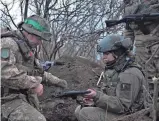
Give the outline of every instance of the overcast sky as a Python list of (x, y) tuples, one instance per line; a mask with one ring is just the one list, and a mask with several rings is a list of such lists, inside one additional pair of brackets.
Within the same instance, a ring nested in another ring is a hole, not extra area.
[[(20, 9), (19, 5), (21, 0), (4, 0), (0, 0), (1, 1), (4, 3), (8, 3), (6, 4), (10, 6), (7, 7), (11, 8), (12, 7), (11, 11), (10, 12), (11, 16), (15, 17), (16, 18), (15, 23), (16, 24), (17, 24), (22, 21), (21, 14), (20, 13)], [(0, 5), (0, 9), (4, 8), (4, 7), (1, 3)], [(13, 28), (14, 30), (14, 25), (11, 25)], [(11, 5), (13, 5), (13, 1), (14, 1), (14, 6)], [(60, 2), (60, 1), (61, 0), (57, 1)], [(0, 13), (1, 15), (1, 10)], [(28, 13), (29, 15), (29, 10)]]
[[(15, 23), (17, 24), (21, 21), (20, 10), (19, 4), (20, 0), (0, 0), (3, 2), (8, 4), (6, 5), (11, 4), (7, 7), (11, 8), (13, 1), (15, 1), (15, 3), (10, 12), (11, 16), (14, 16), (16, 18)], [(4, 7), (1, 3), (0, 5), (0, 9), (2, 9)], [(14, 28), (13, 24), (12, 27)], [(1, 14), (1, 13), (0, 12), (0, 14)]]

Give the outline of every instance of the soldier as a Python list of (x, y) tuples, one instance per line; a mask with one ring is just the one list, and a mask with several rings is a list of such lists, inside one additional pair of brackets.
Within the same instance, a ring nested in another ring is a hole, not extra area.
[[(136, 61), (142, 66), (147, 77), (145, 78), (150, 82), (151, 82), (153, 77), (159, 77), (159, 44), (158, 40), (159, 42), (158, 36), (159, 38), (159, 21), (152, 22), (144, 22), (142, 27), (133, 23), (130, 24), (129, 28), (126, 28), (125, 33), (124, 31), (125, 35), (126, 38), (130, 38), (135, 42), (136, 50)], [(159, 4), (158, 0), (135, 0), (137, 1), (129, 0), (124, 0), (125, 6), (125, 15), (136, 14), (143, 14), (154, 13), (158, 13), (159, 11)], [(147, 34), (143, 34), (142, 30), (144, 30), (142, 29), (147, 30)]]
[(88, 103), (93, 100), (95, 107), (84, 107), (78, 106), (75, 111), (75, 115), (79, 121), (107, 121), (112, 119), (113, 118), (122, 114), (132, 113), (141, 109), (144, 108), (144, 104), (146, 100), (145, 92), (143, 88), (143, 86), (147, 88), (144, 76), (140, 67), (134, 63), (134, 59), (131, 55), (129, 51), (132, 47), (132, 43), (130, 39), (124, 39), (124, 37), (119, 35), (109, 35), (101, 40), (98, 45), (97, 48), (97, 52), (103, 53), (103, 60), (106, 65), (105, 67), (104, 80), (104, 85), (102, 86), (102, 90), (98, 91), (93, 89), (89, 89), (87, 90), (91, 92), (90, 93), (85, 95), (84, 98), (85, 103)]
[(19, 30), (14, 31), (10, 31), (1, 35), (2, 39), (1, 40), (1, 87), (2, 94), (1, 96), (2, 104), (2, 117), (11, 121), (46, 121), (45, 117), (39, 112), (39, 102), (37, 96), (41, 96), (43, 93), (43, 85), (41, 84), (42, 80), (48, 82), (49, 84), (61, 86), (63, 88), (67, 88), (67, 82), (54, 76), (50, 73), (44, 71), (40, 65), (39, 61), (36, 56), (37, 55), (36, 48), (42, 44), (42, 40), (49, 41), (51, 36), (50, 29), (47, 21), (39, 16), (35, 15), (32, 15), (19, 25)]
[[(145, 77), (148, 82), (149, 82), (149, 86), (150, 94), (154, 93), (153, 92), (153, 77), (159, 77), (159, 21), (157, 20), (158, 21), (149, 22), (145, 22), (141, 23), (144, 24), (141, 26), (134, 23), (131, 23), (128, 29), (127, 27), (125, 31), (125, 36), (126, 38), (130, 38), (135, 42), (136, 50), (136, 61), (143, 67), (146, 77)], [(125, 15), (136, 14), (141, 14), (158, 13), (159, 11), (159, 1), (157, 0), (139, 0), (135, 2), (132, 1), (134, 0), (124, 0), (125, 6)], [(158, 115), (159, 118), (159, 106), (158, 108), (156, 105), (155, 110), (157, 109)], [(141, 31), (146, 29), (147, 33), (148, 34), (145, 34)], [(149, 103), (156, 102), (154, 98), (154, 101), (150, 100), (149, 99)]]

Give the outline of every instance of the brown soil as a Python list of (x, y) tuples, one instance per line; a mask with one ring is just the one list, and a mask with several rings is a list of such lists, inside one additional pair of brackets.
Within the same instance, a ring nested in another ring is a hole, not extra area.
[[(62, 79), (64, 79), (67, 81), (68, 85), (68, 89), (67, 89), (64, 91), (71, 90), (85, 90), (89, 88), (95, 88), (96, 86), (97, 81), (103, 69), (101, 66), (84, 58), (80, 57), (73, 57), (75, 58), (69, 57), (63, 57), (58, 60), (65, 62), (64, 63), (64, 65), (60, 66), (56, 66), (52, 67), (49, 71), (50, 72), (54, 75)], [(54, 95), (62, 91), (62, 89), (57, 87), (50, 87), (46, 85), (45, 86), (44, 95), (40, 98), (41, 104), (41, 111), (45, 116), (47, 119), (47, 121), (76, 121), (76, 119), (74, 115), (74, 111), (78, 104), (75, 99), (69, 98), (55, 98)], [(130, 119), (130, 117), (120, 120), (117, 121), (139, 121), (134, 119), (136, 119), (136, 117)], [(151, 120), (153, 119), (149, 120), (148, 118), (142, 117), (140, 121), (153, 121)]]

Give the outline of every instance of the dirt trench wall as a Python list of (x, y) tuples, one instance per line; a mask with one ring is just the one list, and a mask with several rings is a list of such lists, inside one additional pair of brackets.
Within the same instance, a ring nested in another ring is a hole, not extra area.
[[(62, 61), (66, 63), (62, 66), (55, 66), (50, 69), (49, 72), (58, 77), (66, 80), (68, 84), (68, 88), (65, 90), (85, 90), (89, 88), (93, 88), (96, 87), (96, 84), (99, 77), (104, 68), (103, 68), (97, 64), (88, 60), (84, 58), (78, 57), (73, 58), (71, 57), (62, 57), (62, 58), (58, 60)], [(62, 91), (60, 88), (54, 87), (49, 87), (48, 85), (44, 85), (44, 93), (42, 97), (40, 97), (41, 105), (41, 112), (44, 114), (47, 119), (47, 121), (77, 121), (74, 115), (74, 113), (75, 109), (78, 105), (74, 99), (70, 98), (61, 98), (63, 99), (53, 97), (52, 95), (54, 95), (59, 92)], [(143, 115), (148, 110), (143, 110), (143, 111), (135, 113), (136, 114), (125, 116), (121, 116), (120, 118), (112, 120), (110, 121), (152, 121), (152, 119), (148, 118), (147, 117)]]
[[(49, 72), (58, 77), (66, 80), (68, 84), (68, 88), (65, 90), (85, 90), (89, 88), (93, 88), (96, 87), (96, 84), (101, 72), (103, 69), (102, 67), (97, 64), (86, 59), (81, 57), (73, 57), (75, 58), (69, 57), (63, 57), (58, 60), (64, 62), (64, 65), (60, 66), (55, 66), (50, 69)], [(70, 98), (64, 99), (55, 98), (51, 96), (61, 91), (61, 89), (56, 87), (50, 87), (46, 85), (45, 86), (44, 94), (41, 98), (40, 96), (41, 106), (41, 112), (44, 114), (48, 121), (74, 121), (75, 119), (74, 112), (75, 108), (79, 105), (75, 102), (77, 101)]]

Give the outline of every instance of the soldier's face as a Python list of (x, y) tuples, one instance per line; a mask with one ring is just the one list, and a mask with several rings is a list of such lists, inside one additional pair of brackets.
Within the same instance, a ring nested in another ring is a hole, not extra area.
[(103, 53), (103, 62), (106, 64), (114, 61), (115, 59), (115, 58), (111, 52), (107, 52)]
[(42, 44), (41, 39), (41, 38), (35, 35), (31, 34), (30, 33), (27, 37), (29, 41), (29, 45), (30, 43), (31, 47), (36, 48), (37, 46)]

